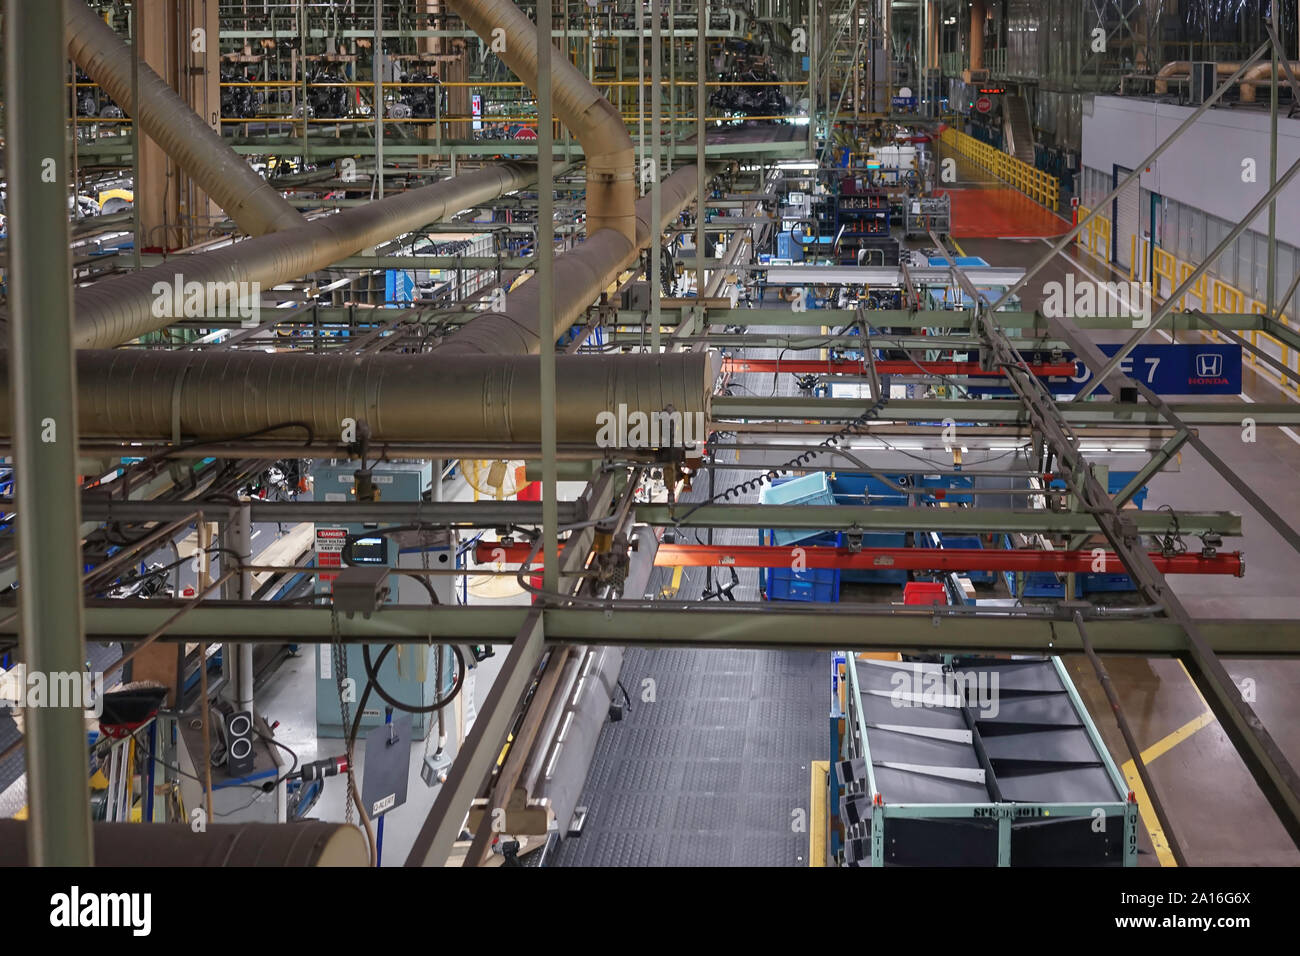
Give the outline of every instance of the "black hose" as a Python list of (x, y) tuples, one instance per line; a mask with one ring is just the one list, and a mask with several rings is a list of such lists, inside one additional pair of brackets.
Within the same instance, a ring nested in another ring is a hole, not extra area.
[[(378, 670), (387, 654), (396, 644), (387, 644), (381, 652), (377, 663), (372, 663), (368, 644), (362, 644), (364, 666), (368, 680), (366, 694), (373, 688), (380, 698), (396, 709), (411, 713), (434, 713), (441, 710), (455, 699), (462, 688), (466, 669), (463, 654), (455, 643), (450, 645), (458, 664), (455, 682), (445, 698), (437, 700), (431, 704), (419, 706), (407, 704), (392, 697), (384, 690), (379, 681)], [(364, 694), (363, 702), (358, 711), (358, 718), (364, 707)]]

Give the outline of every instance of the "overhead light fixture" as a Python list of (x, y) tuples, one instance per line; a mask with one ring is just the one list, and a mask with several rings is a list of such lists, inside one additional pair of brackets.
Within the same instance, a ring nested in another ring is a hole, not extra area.
[(815, 161), (800, 161), (798, 162), (787, 162), (778, 164), (777, 169), (785, 171), (814, 171), (819, 168), (819, 164)]

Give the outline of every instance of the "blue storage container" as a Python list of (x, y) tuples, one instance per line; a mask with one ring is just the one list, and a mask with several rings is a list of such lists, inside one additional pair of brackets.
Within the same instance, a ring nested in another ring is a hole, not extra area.
[[(759, 504), (772, 504), (791, 505), (798, 504), (821, 505), (836, 505), (836, 500), (825, 473), (816, 472), (796, 478), (778, 479), (760, 489)], [(826, 530), (808, 529), (775, 529), (770, 532), (772, 539), (770, 543), (781, 546), (788, 545), (826, 534)]]
[(1065, 593), (1064, 580), (1059, 578), (1055, 572), (1046, 572), (1038, 571), (1025, 574), (1023, 597), (1046, 598), (1063, 598)]
[[(768, 600), (816, 602), (838, 602), (840, 589), (841, 573), (840, 569), (809, 569), (798, 571), (785, 567), (764, 569), (764, 590)], [(839, 534), (821, 534), (803, 542), (809, 546), (820, 546), (835, 547), (843, 543)], [(760, 529), (760, 544), (772, 545), (772, 536), (778, 532)]]
[(1078, 577), (1077, 588), (1080, 595), (1095, 593), (1133, 592), (1137, 589), (1129, 575), (1120, 573), (1080, 573)]
[[(836, 472), (830, 483), (831, 491), (843, 500), (839, 503), (862, 503), (861, 499), (865, 496), (867, 504), (889, 506), (907, 506), (910, 496), (897, 490), (875, 476), (863, 473), (843, 472)], [(896, 484), (903, 483), (902, 478), (910, 482), (910, 476), (898, 474), (888, 474), (884, 476)]]

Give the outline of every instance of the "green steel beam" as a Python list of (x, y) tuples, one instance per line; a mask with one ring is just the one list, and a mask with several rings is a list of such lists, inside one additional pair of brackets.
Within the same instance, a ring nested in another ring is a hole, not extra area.
[[(674, 526), (730, 528), (783, 528), (841, 530), (855, 526), (867, 531), (1009, 532), (1028, 533), (1096, 533), (1100, 530), (1095, 517), (1087, 513), (1024, 509), (960, 508), (920, 508), (862, 505), (815, 505), (714, 504), (700, 506), (636, 505), (636, 521), (656, 526)], [(1241, 514), (1223, 511), (1130, 511), (1124, 517), (1132, 519), (1134, 531), (1139, 534), (1166, 534), (1176, 527), (1185, 535), (1212, 532), (1234, 537), (1241, 536)]]
[[(911, 608), (846, 603), (787, 607), (775, 603), (695, 604), (664, 602), (654, 606), (547, 609), (542, 612), (546, 642), (575, 644), (786, 649), (917, 650), (954, 653), (972, 651), (1035, 653), (1082, 653), (1082, 644), (1070, 620), (1018, 616), (977, 616), (948, 608)], [(386, 607), (369, 618), (339, 616), (338, 631), (344, 643), (427, 643), (432, 635), (450, 635), (472, 642), (511, 643), (524, 633), (533, 609), (525, 606), (479, 607)], [(205, 602), (178, 620), (160, 640), (171, 642), (232, 639), (255, 643), (329, 643), (334, 636), (329, 608), (274, 606), (259, 602)], [(1180, 655), (1186, 652), (1186, 635), (1176, 622), (1162, 617), (1122, 619), (1112, 611), (1109, 616), (1084, 618), (1094, 647), (1100, 652), (1153, 656)], [(1196, 622), (1215, 652), (1230, 656), (1292, 657), (1300, 654), (1300, 629), (1289, 619), (1230, 620), (1210, 619)], [(115, 641), (147, 635), (162, 626), (185, 602), (168, 600), (129, 605), (124, 602), (100, 601), (86, 608), (87, 638), (96, 641)], [(0, 624), (0, 634), (14, 634), (14, 623)]]
[[(861, 414), (864, 406), (860, 399), (729, 396), (714, 396), (711, 401), (712, 419), (806, 420), (820, 418), (830, 421), (852, 420)], [(948, 417), (957, 422), (1008, 423), (1028, 421), (1022, 402), (1010, 399), (962, 400), (892, 400), (881, 411), (881, 421), (940, 421)], [(1183, 423), (1194, 427), (1220, 425), (1241, 427), (1243, 419), (1249, 417), (1260, 425), (1300, 425), (1300, 405), (1287, 402), (1253, 404), (1248, 406), (1208, 402), (1181, 402), (1171, 406)], [(1108, 402), (1089, 402), (1061, 405), (1062, 417), (1072, 426), (1095, 424), (1167, 425), (1159, 410), (1147, 404)]]
[(41, 706), (27, 706), (25, 761), (31, 823), (28, 856), (35, 866), (93, 866), (93, 851), (82, 684), (88, 679), (81, 603), (80, 500), (77, 475), (77, 400), (67, 202), (71, 163), (61, 119), (66, 106), (63, 2), (40, 4), (7, 0), (4, 10), (6, 172), (8, 177), (10, 394), (14, 442), (16, 495), (24, 518), (17, 528), (21, 604), (9, 618), (13, 630), (21, 630), (23, 654), (31, 675), (43, 676), (53, 687), (62, 674), (75, 681), (76, 692), (54, 695)]

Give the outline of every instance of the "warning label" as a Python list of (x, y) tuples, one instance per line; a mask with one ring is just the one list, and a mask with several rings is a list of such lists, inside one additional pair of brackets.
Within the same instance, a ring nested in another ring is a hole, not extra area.
[(337, 569), (341, 567), (341, 555), (347, 536), (347, 528), (335, 527), (319, 527), (315, 529), (316, 566), (322, 570), (317, 576), (319, 582), (326, 585), (326, 591), (337, 576), (337, 572), (332, 573), (324, 569)]

